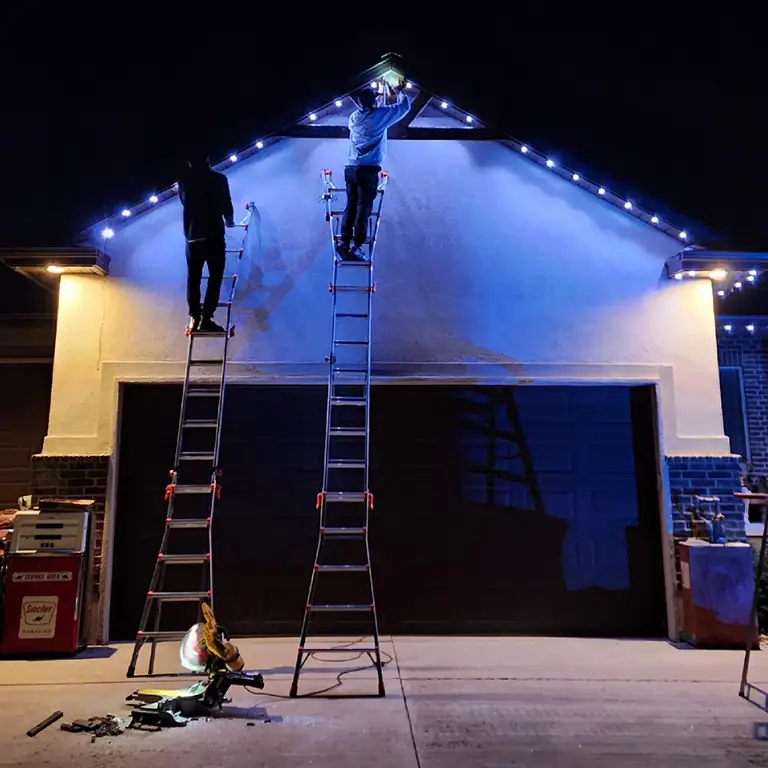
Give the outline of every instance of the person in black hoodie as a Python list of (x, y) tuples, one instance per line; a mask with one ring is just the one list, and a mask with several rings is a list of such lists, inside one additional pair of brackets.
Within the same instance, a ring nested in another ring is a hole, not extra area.
[[(183, 223), (186, 242), (186, 255), (188, 271), (187, 288), (187, 298), (190, 317), (190, 330), (211, 333), (224, 333), (225, 329), (212, 320), (218, 304), (226, 260), (224, 226), (234, 227), (234, 211), (227, 179), (223, 174), (212, 170), (208, 157), (203, 155), (192, 155), (188, 160), (188, 169), (179, 182), (179, 194), (183, 209)], [(203, 267), (207, 263), (209, 276), (204, 301), (201, 307), (201, 284)]]

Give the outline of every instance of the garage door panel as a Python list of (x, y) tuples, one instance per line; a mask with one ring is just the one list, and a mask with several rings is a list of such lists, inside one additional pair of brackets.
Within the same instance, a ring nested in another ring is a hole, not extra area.
[[(651, 397), (638, 413), (627, 389), (607, 387), (480, 388), (441, 386), (374, 386), (371, 413), (371, 487), (376, 499), (371, 521), (371, 548), (382, 632), (532, 632), (598, 635), (657, 635), (664, 632), (663, 587), (658, 550), (660, 539), (654, 475), (645, 485), (643, 506), (638, 504), (639, 482), (635, 474), (637, 429), (651, 429)], [(238, 634), (298, 633), (316, 544), (318, 518), (314, 499), (321, 486), (326, 392), (324, 387), (230, 387), (227, 392), (222, 450), (224, 492), (214, 526), (217, 607), (227, 628)], [(173, 453), (178, 402), (167, 389), (135, 385), (133, 397), (125, 397), (124, 427), (131, 435), (121, 446), (115, 577), (122, 585), (126, 615), (113, 617), (114, 636), (133, 637), (162, 527), (164, 477)], [(535, 486), (514, 481), (525, 469), (511, 436), (517, 415), (522, 423), (525, 449), (533, 456)], [(132, 482), (143, 468), (152, 481)], [(152, 428), (138, 428), (138, 413)]]

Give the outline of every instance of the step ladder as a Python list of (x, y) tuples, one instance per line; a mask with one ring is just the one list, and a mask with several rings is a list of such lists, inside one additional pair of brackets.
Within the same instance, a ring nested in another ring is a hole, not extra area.
[[(148, 642), (151, 648), (147, 675), (153, 675), (158, 642), (181, 640), (192, 625), (202, 620), (201, 603), (206, 600), (214, 611), (212, 543), (212, 526), (216, 502), (221, 496), (221, 471), (219, 458), (229, 342), (235, 333), (232, 311), (238, 274), (224, 276), (222, 291), (229, 290), (217, 306), (226, 309), (225, 332), (191, 332), (188, 325), (185, 332), (189, 339), (173, 469), (169, 471), (170, 481), (165, 490), (166, 514), (164, 531), (147, 594), (127, 675), (133, 678), (142, 647)], [(235, 255), (239, 263), (245, 249), (250, 218), (255, 205), (248, 202), (246, 216), (236, 227), (243, 229), (240, 247), (225, 249), (228, 257)], [(199, 346), (206, 350), (203, 355), (196, 354)]]
[[(334, 187), (331, 170), (322, 170), (322, 177), (326, 219), (330, 226), (333, 252), (333, 270), (329, 288), (332, 298), (331, 352), (324, 360), (329, 366), (323, 485), (316, 502), (320, 520), (318, 542), (303, 619), (290, 696), (297, 697), (300, 672), (311, 655), (319, 653), (366, 653), (378, 672), (378, 696), (385, 696), (379, 636), (368, 540), (369, 518), (375, 501), (369, 487), (369, 418), (371, 363), (371, 303), (376, 287), (373, 281), (373, 259), (388, 174), (382, 171), (363, 249), (367, 257), (366, 262), (341, 260), (336, 252), (343, 210), (335, 210), (334, 204), (347, 190)], [(363, 615), (369, 621), (371, 642), (367, 646), (324, 647), (306, 645), (310, 622), (315, 614)], [(334, 601), (321, 601), (319, 594), (326, 586), (333, 589)], [(356, 596), (355, 602), (339, 602), (339, 593)]]

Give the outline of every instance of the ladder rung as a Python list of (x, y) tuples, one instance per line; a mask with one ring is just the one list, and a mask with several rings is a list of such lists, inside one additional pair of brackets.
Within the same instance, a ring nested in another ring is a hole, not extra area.
[(165, 562), (171, 564), (201, 564), (209, 561), (210, 559), (209, 555), (205, 554), (162, 554), (158, 556), (158, 561)]
[(366, 462), (362, 460), (338, 459), (332, 459), (328, 461), (327, 466), (330, 469), (365, 469), (366, 465)]
[[(230, 274), (228, 275), (224, 275), (221, 282), (232, 281), (234, 284), (238, 278), (238, 274)], [(203, 275), (201, 279), (205, 280), (209, 279), (209, 275)], [(239, 253), (240, 249), (237, 249)]]
[(215, 337), (226, 338), (228, 334), (227, 330), (222, 331), (194, 331), (193, 336), (198, 338), (201, 337)]
[(341, 346), (366, 346), (370, 344), (369, 340), (335, 340), (334, 343)]
[(210, 523), (210, 518), (202, 518), (200, 519), (166, 519), (166, 523), (169, 527), (174, 528), (196, 529), (209, 527)]
[(370, 289), (367, 287), (361, 286), (343, 285), (345, 286), (335, 285), (334, 290), (338, 292), (363, 293), (369, 293)]
[(368, 367), (349, 367), (345, 368), (333, 368), (333, 372), (336, 374), (354, 374), (359, 375), (368, 373)]
[(190, 484), (184, 485), (178, 484), (173, 487), (173, 494), (208, 494), (212, 492), (211, 484)]
[(308, 605), (307, 608), (310, 612), (371, 612), (373, 608), (372, 604), (365, 605), (343, 604), (317, 604), (315, 605)]
[(362, 428), (342, 427), (332, 427), (329, 433), (333, 436), (356, 437), (365, 437), (367, 434), (366, 430)]
[(337, 318), (368, 318), (368, 313), (349, 313), (337, 312), (336, 315)]
[(193, 461), (214, 460), (215, 454), (208, 452), (201, 452), (196, 451), (192, 452), (187, 452), (179, 454), (179, 459), (182, 460)]
[(219, 365), (223, 364), (224, 360), (220, 358), (214, 358), (206, 359), (202, 358), (200, 359), (196, 359), (188, 361), (190, 365)]
[(331, 404), (341, 406), (364, 406), (368, 403), (366, 398), (346, 397), (335, 397), (337, 396), (331, 398)]
[(203, 599), (210, 597), (210, 593), (206, 591), (181, 591), (177, 592), (149, 592), (147, 596), (149, 598), (167, 602), (182, 602)]
[(160, 640), (172, 640), (181, 639), (186, 636), (186, 632), (170, 631), (138, 631), (137, 636), (141, 638)]
[(244, 249), (240, 248), (235, 248), (237, 249), (225, 249), (225, 253), (242, 253)]
[(219, 397), (221, 393), (221, 389), (217, 387), (214, 389), (210, 388), (206, 389), (188, 389), (187, 393), (187, 397)]
[(216, 428), (218, 424), (217, 420), (213, 419), (190, 419), (183, 422), (183, 427), (192, 428)]
[(373, 265), (370, 259), (362, 260), (358, 259), (352, 260), (343, 260), (337, 258), (335, 262), (337, 266), (350, 267), (369, 267)]
[(355, 492), (338, 491), (334, 492), (325, 492), (325, 498), (327, 502), (335, 502), (360, 503), (366, 501), (366, 494), (363, 492)]
[(323, 648), (307, 647), (300, 649), (301, 652), (306, 654), (317, 653), (344, 653), (367, 652), (374, 653), (379, 652), (379, 649), (375, 647), (367, 647), (351, 646), (347, 648)]
[(361, 536), (366, 534), (366, 529), (361, 527), (323, 527), (320, 531), (320, 535), (341, 536)]
[(365, 564), (356, 564), (354, 565), (320, 565), (316, 566), (317, 571), (330, 572), (365, 572), (369, 570), (369, 566)]
[(229, 307), (234, 303), (230, 300), (231, 301), (220, 302), (216, 304), (217, 308)]

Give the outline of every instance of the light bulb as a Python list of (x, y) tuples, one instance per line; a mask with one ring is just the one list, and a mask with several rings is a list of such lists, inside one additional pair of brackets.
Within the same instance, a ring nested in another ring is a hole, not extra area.
[(101, 234), (103, 238), (108, 239), (112, 238), (114, 236), (114, 232), (111, 228), (107, 227), (102, 230)]
[(53, 274), (61, 274), (64, 272), (64, 268), (60, 266), (56, 265), (50, 265), (48, 266), (47, 267), (47, 272)]
[(679, 236), (679, 238), (684, 240), (687, 239), (687, 234), (685, 231), (681, 231), (678, 236)]
[(742, 287), (742, 283), (740, 282), (736, 282), (734, 285), (735, 288), (737, 289), (741, 289)]
[(410, 89), (414, 86), (413, 85), (409, 80), (406, 84), (406, 89)]
[(756, 277), (757, 275), (757, 270), (753, 270), (755, 269), (749, 271), (749, 275), (753, 277)]
[(711, 279), (716, 280), (722, 280), (726, 278), (728, 273), (725, 269), (719, 268), (711, 271), (709, 275)]
[(727, 332), (731, 332), (732, 330), (732, 325), (728, 324), (727, 324), (723, 326), (723, 329)]
[(555, 164), (553, 160), (549, 159), (547, 159), (546, 164), (547, 167), (550, 168), (550, 169), (555, 167)]
[(335, 105), (337, 108), (342, 106), (342, 101), (340, 100), (336, 100), (335, 103)]
[(651, 220), (650, 220), (652, 224), (657, 224), (659, 223), (659, 219), (656, 215), (652, 216)]
[(233, 154), (229, 157), (230, 162), (234, 163), (237, 162), (238, 158), (237, 155)]
[(526, 154), (528, 151), (528, 147), (524, 145), (523, 145), (520, 150), (523, 154)]
[(314, 112), (309, 115), (309, 119), (314, 122), (315, 121), (317, 120), (317, 116)]
[(746, 279), (750, 282), (754, 282), (755, 281), (755, 277), (752, 275), (748, 275)]
[(691, 277), (695, 277), (696, 276), (696, 272), (694, 270), (690, 270), (687, 274)]
[(575, 181), (575, 182), (580, 180), (580, 177), (578, 173), (574, 173), (572, 176), (572, 180)]
[(472, 123), (473, 121), (473, 120), (472, 116), (468, 115), (466, 117), (466, 122), (468, 123)]
[(121, 215), (126, 218), (131, 216), (131, 211), (128, 209), (124, 209), (121, 211)]
[(721, 289), (721, 290), (718, 291), (717, 294), (719, 297), (725, 297), (725, 291)]
[(256, 148), (260, 150), (261, 149), (263, 149), (264, 145), (262, 141), (258, 141), (256, 144)]
[(441, 108), (443, 109), (447, 109), (448, 107), (448, 103), (444, 101), (441, 104)]
[(370, 86), (372, 89), (376, 89), (378, 87), (377, 82), (378, 81), (372, 81), (370, 85)]
[(626, 201), (624, 204), (624, 208), (627, 210), (631, 210), (632, 208), (632, 204), (630, 201)]
[(158, 202), (159, 198), (155, 195), (154, 194), (149, 197), (149, 201), (151, 204), (155, 204)]
[(675, 274), (674, 277), (677, 280), (682, 280), (683, 278), (683, 274), (679, 272)]
[(606, 191), (603, 187), (600, 187), (598, 190), (598, 194), (601, 195), (605, 195)]
[(750, 324), (746, 325), (746, 330), (751, 333), (752, 333), (755, 331), (755, 327), (753, 324)]

